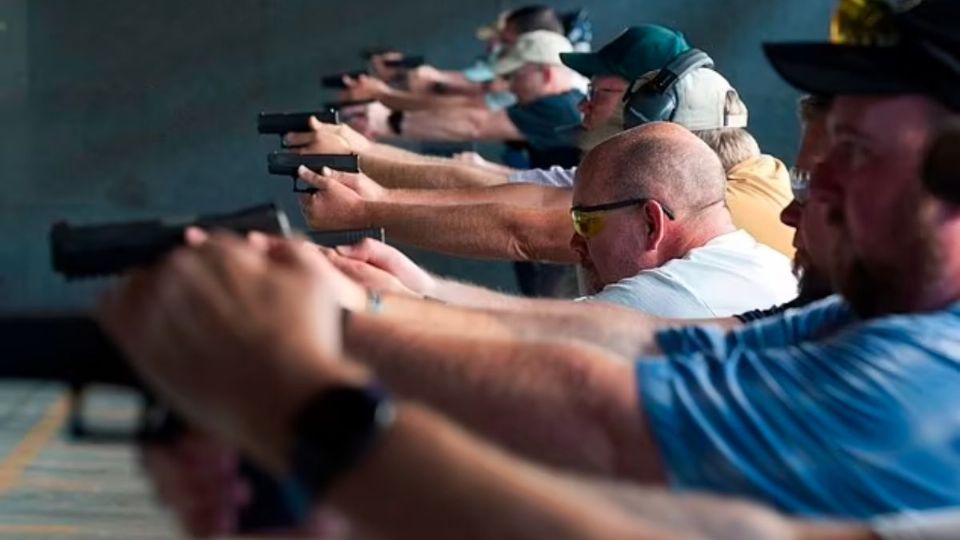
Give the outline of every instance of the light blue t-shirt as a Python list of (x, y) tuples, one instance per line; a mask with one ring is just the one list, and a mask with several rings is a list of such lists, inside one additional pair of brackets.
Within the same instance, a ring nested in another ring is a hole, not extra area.
[(797, 515), (863, 518), (880, 514), (960, 505), (960, 303), (938, 312), (898, 315), (858, 322), (842, 301), (835, 297), (810, 306), (765, 319), (728, 333), (710, 327), (692, 327), (662, 332), (657, 338), (666, 358), (638, 360), (636, 370), (642, 403), (675, 488), (682, 490), (702, 490), (751, 498)]

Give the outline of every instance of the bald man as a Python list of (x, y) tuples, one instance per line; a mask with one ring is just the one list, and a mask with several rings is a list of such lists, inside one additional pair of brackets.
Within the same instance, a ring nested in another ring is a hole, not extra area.
[[(725, 202), (725, 172), (715, 152), (695, 135), (673, 123), (651, 123), (622, 133), (597, 146), (585, 158), (578, 172), (571, 215), (543, 223), (550, 235), (570, 229), (573, 217), (572, 244), (588, 277), (590, 296), (581, 299), (622, 305), (664, 318), (693, 319), (724, 317), (785, 302), (796, 296), (796, 282), (788, 259), (734, 226)], [(544, 310), (544, 301), (508, 295), (431, 276), (393, 249), (371, 241), (356, 248), (341, 251), (352, 258), (369, 261), (393, 274), (405, 287), (418, 294), (465, 306)], [(304, 179), (322, 190), (348, 189), (324, 176), (306, 174)], [(346, 263), (342, 269), (364, 282), (372, 277)], [(301, 202), (308, 209), (314, 195), (304, 197)], [(373, 289), (384, 288), (384, 283), (371, 283)]]

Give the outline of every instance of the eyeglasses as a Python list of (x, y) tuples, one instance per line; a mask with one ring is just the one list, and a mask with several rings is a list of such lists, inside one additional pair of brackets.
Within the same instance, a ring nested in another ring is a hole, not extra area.
[(656, 202), (670, 220), (675, 220), (675, 214), (665, 206), (654, 199), (648, 198), (636, 198), (592, 206), (576, 206), (571, 209), (571, 216), (575, 233), (586, 239), (594, 237), (602, 231), (606, 222), (606, 214), (611, 212), (641, 205), (650, 202)]
[(793, 197), (797, 204), (802, 205), (806, 204), (809, 199), (810, 181), (811, 175), (810, 171), (794, 167), (790, 169), (790, 181)]
[(906, 11), (918, 5), (923, 0), (840, 0), (831, 20), (830, 34), (832, 43), (861, 46), (887, 46), (897, 44), (901, 38), (895, 14)]
[(601, 93), (607, 93), (616, 94), (619, 96), (624, 94), (628, 90), (626, 89), (600, 88), (596, 87), (593, 83), (588, 83), (587, 90), (587, 98), (592, 101), (595, 100), (597, 95)]

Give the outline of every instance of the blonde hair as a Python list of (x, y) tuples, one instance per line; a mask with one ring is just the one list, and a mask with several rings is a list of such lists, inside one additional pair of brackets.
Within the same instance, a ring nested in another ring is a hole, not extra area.
[[(729, 171), (735, 166), (747, 160), (760, 156), (761, 152), (758, 142), (745, 128), (721, 128), (708, 130), (692, 131), (718, 154), (725, 170)], [(735, 90), (731, 89), (726, 93), (725, 108), (725, 116), (731, 116), (748, 115), (748, 109)]]

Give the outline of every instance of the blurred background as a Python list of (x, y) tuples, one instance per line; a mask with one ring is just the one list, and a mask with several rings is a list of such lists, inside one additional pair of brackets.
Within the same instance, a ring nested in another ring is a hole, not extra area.
[[(445, 69), (466, 66), (483, 48), (474, 36), (476, 27), (492, 22), (501, 10), (526, 4), (518, 1), (468, 0), (423, 1), (373, 0), (346, 2), (295, 0), (167, 0), (160, 2), (49, 0), (0, 0), (0, 299), (0, 309), (75, 307), (89, 304), (100, 283), (67, 284), (51, 272), (47, 236), (52, 221), (90, 223), (232, 210), (271, 200), (284, 205), (298, 226), (302, 224), (288, 181), (266, 175), (265, 154), (278, 146), (278, 138), (257, 136), (254, 117), (261, 111), (308, 110), (332, 98), (319, 88), (320, 75), (361, 68), (360, 50), (379, 45), (426, 56), (428, 63)], [(763, 58), (759, 43), (768, 40), (823, 39), (833, 0), (583, 0), (552, 2), (557, 9), (587, 8), (592, 16), (596, 49), (628, 25), (649, 22), (675, 27), (716, 60), (718, 68), (740, 92), (751, 110), (751, 130), (765, 150), (791, 163), (798, 136), (794, 93), (778, 80)], [(414, 253), (415, 258), (435, 271), (509, 290), (516, 286), (508, 264), (485, 264)]]

